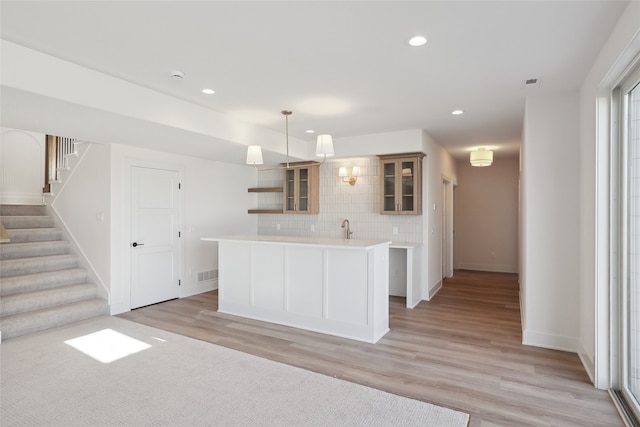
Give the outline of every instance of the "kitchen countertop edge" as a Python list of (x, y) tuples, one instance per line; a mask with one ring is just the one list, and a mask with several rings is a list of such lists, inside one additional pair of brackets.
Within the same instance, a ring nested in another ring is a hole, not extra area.
[(257, 235), (230, 235), (232, 236), (209, 237), (202, 237), (201, 241), (226, 241), (251, 242), (265, 244), (288, 244), (310, 246), (337, 247), (344, 249), (369, 249), (377, 246), (386, 245), (391, 245), (391, 240), (375, 240), (353, 239), (323, 238), (296, 237), (288, 236)]

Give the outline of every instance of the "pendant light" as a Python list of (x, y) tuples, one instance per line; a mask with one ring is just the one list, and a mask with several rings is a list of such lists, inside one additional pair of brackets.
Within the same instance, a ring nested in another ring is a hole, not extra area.
[[(246, 160), (246, 164), (251, 165), (258, 171), (263, 171), (295, 168), (297, 166), (291, 166), (289, 160), (289, 141), (288, 118), (293, 112), (289, 110), (284, 110), (280, 113), (285, 116), (286, 144), (286, 161), (285, 166), (259, 169), (257, 166), (263, 164), (263, 159), (261, 146), (257, 145), (248, 146)], [(324, 134), (317, 137), (316, 156), (323, 158), (320, 164), (325, 162), (327, 157), (331, 157), (335, 154), (331, 135)]]

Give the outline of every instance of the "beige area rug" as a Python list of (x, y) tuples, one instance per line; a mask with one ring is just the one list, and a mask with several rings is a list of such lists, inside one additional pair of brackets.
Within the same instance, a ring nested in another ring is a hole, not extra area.
[(104, 316), (64, 327), (6, 341), (0, 345), (1, 365), (1, 402), (0, 423), (3, 427), (16, 426), (386, 426), (467, 426), (469, 415), (257, 357), (114, 317)]

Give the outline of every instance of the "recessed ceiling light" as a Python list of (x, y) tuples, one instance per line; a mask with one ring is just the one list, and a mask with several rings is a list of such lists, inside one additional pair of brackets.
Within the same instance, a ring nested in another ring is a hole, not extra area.
[(206, 89), (202, 89), (202, 93), (209, 95), (211, 95), (215, 93), (215, 91), (214, 90), (209, 88), (204, 88)]
[(427, 42), (427, 38), (423, 36), (418, 35), (413, 37), (409, 40), (409, 44), (412, 46), (417, 47), (425, 45)]
[(464, 113), (464, 112), (465, 111), (457, 109), (459, 110), (455, 110), (450, 113), (453, 115), (460, 115)]
[(311, 134), (315, 133), (315, 131), (311, 129), (309, 129), (305, 131), (306, 133)]

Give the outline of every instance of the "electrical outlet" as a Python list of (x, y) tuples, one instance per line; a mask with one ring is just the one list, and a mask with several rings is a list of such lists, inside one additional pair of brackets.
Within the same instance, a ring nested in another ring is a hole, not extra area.
[(311, 232), (314, 232), (315, 230), (315, 225), (311, 225), (310, 228), (311, 228)]
[(281, 229), (281, 225), (279, 224), (276, 225), (276, 230), (280, 230)]
[(396, 235), (398, 234), (398, 227), (393, 227), (393, 234)]

